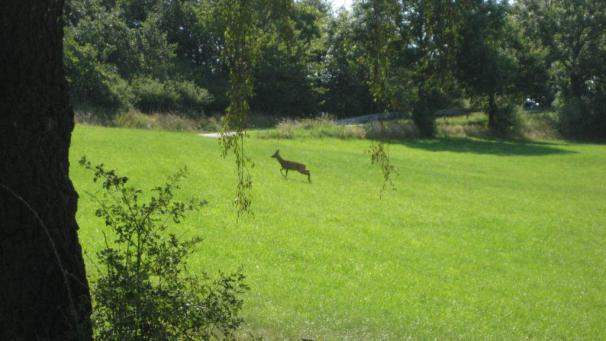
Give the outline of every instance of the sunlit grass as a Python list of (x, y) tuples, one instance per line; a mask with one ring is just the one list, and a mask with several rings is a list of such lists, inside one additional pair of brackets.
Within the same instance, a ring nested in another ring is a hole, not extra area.
[[(182, 196), (198, 195), (210, 203), (180, 226), (178, 233), (185, 236), (197, 234), (205, 238), (189, 267), (193, 271), (231, 271), (242, 267), (252, 289), (245, 298), (246, 328), (273, 339), (296, 338), (373, 340), (378, 339), (606, 339), (606, 285), (606, 145), (555, 143), (524, 143), (495, 140), (463, 139), (406, 140), (389, 144), (389, 153), (399, 173), (395, 180), (396, 191), (387, 191), (380, 200), (381, 172), (371, 166), (367, 140), (311, 139), (249, 139), (245, 148), (256, 164), (252, 171), (254, 216), (237, 220), (231, 203), (236, 185), (233, 159), (221, 159), (217, 141), (192, 134), (77, 126), (71, 151), (71, 176), (80, 194), (78, 218), (89, 271), (94, 277), (93, 254), (102, 244), (102, 223), (94, 215), (95, 204), (88, 194), (97, 190), (90, 176), (75, 162), (83, 155), (129, 176), (134, 184), (146, 188), (162, 183), (165, 177), (186, 165), (191, 173), (183, 185)], [(311, 171), (312, 185), (302, 175), (291, 172), (287, 181), (280, 176), (278, 163), (269, 156), (278, 148), (284, 158), (305, 163)]]

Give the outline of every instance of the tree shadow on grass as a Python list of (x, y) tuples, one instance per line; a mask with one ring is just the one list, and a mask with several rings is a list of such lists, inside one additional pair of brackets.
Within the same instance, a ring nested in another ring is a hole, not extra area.
[(423, 149), (429, 151), (440, 152), (442, 151), (479, 154), (505, 156), (536, 156), (560, 154), (573, 154), (577, 152), (559, 148), (557, 144), (546, 142), (540, 142), (520, 141), (500, 139), (481, 139), (459, 138), (441, 138), (439, 139), (415, 140), (405, 140), (391, 141), (392, 143), (401, 144), (413, 148)]

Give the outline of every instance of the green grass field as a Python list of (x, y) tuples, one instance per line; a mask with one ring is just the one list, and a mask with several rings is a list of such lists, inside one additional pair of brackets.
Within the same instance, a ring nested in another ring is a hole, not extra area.
[[(367, 140), (310, 139), (279, 140), (254, 138), (247, 141), (247, 151), (257, 165), (252, 169), (254, 217), (241, 218), (238, 224), (231, 204), (236, 184), (233, 159), (221, 159), (217, 140), (202, 138), (192, 133), (173, 133), (77, 126), (71, 150), (71, 176), (81, 196), (78, 217), (89, 272), (94, 276), (93, 254), (101, 245), (102, 222), (94, 217), (95, 204), (88, 194), (98, 191), (89, 174), (76, 164), (81, 155), (130, 177), (133, 183), (146, 189), (160, 183), (178, 168), (186, 165), (191, 172), (183, 185), (182, 196), (198, 195), (210, 203), (178, 227), (182, 236), (200, 235), (206, 239), (190, 262), (191, 271), (233, 271), (242, 266), (252, 290), (245, 296), (245, 328), (272, 339), (360, 340), (407, 339), (514, 340), (525, 339), (606, 340), (606, 146), (558, 142), (530, 143), (492, 140), (456, 139), (399, 141), (389, 145), (390, 156), (399, 173), (395, 178), (396, 192), (389, 191), (379, 200), (382, 177), (379, 169), (371, 167)], [(312, 185), (300, 174), (290, 173), (287, 181), (280, 176), (278, 163), (269, 157), (278, 147), (285, 158), (305, 162), (312, 173)]]

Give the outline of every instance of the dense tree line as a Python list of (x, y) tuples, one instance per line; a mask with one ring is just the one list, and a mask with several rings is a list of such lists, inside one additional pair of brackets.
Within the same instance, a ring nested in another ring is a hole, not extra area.
[[(486, 0), (446, 1), (412, 0), (357, 0), (350, 11), (333, 12), (327, 0), (299, 0), (282, 7), (278, 1), (250, 1), (258, 22), (253, 37), (255, 48), (250, 105), (251, 112), (280, 116), (311, 116), (326, 112), (340, 117), (387, 111), (410, 113), (423, 134), (432, 135), (434, 131), (434, 111), (463, 105), (464, 101), (487, 112), (491, 129), (505, 133), (515, 124), (515, 108), (526, 98), (560, 111), (563, 131), (578, 135), (604, 135), (606, 130), (605, 97), (606, 3), (598, 0), (574, 1), (519, 0), (510, 5), (508, 1)], [(178, 112), (188, 114), (223, 112), (226, 108), (229, 77), (225, 59), (225, 21), (219, 10), (222, 1), (216, 0), (68, 0), (65, 9), (65, 62), (73, 102), (77, 105), (95, 106), (115, 110), (131, 106), (145, 112)]]

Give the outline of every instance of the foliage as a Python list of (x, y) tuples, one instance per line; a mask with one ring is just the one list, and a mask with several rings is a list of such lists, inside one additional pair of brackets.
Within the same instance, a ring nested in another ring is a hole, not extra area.
[(556, 1), (524, 0), (516, 2), (515, 19), (521, 23), (525, 33), (537, 45), (545, 50), (546, 59), (550, 66), (550, 82), (558, 96), (556, 104), (560, 112), (563, 132), (578, 137), (584, 136), (599, 137), (606, 137), (606, 111), (604, 110), (606, 81), (606, 69), (603, 62), (606, 57), (606, 2), (597, 0), (577, 1)]
[(292, 2), (276, 3), (270, 14), (273, 18), (274, 22), (259, 23), (258, 41), (258, 54), (253, 72), (254, 94), (251, 98), (251, 110), (269, 115), (290, 117), (297, 116), (310, 116), (318, 113), (319, 108), (320, 84), (321, 61), (323, 56), (325, 47), (323, 43), (324, 23), (329, 15), (327, 6), (315, 1)]
[(326, 40), (327, 49), (321, 75), (321, 81), (325, 91), (322, 97), (322, 110), (338, 117), (347, 117), (367, 114), (378, 110), (377, 104), (374, 100), (368, 86), (368, 68), (358, 61), (363, 58), (365, 51), (356, 41), (352, 16), (347, 11), (342, 11), (327, 24)]
[(516, 86), (518, 75), (516, 55), (512, 50), (516, 43), (517, 36), (510, 34), (513, 29), (507, 19), (508, 8), (506, 3), (490, 2), (480, 2), (461, 13), (464, 17), (460, 39), (461, 48), (458, 52), (457, 59), (458, 77), (466, 88), (468, 93), (480, 102), (489, 116), (488, 127), (497, 133), (506, 134), (514, 127), (514, 103), (521, 102), (521, 97)]
[(169, 228), (169, 223), (180, 224), (187, 213), (205, 204), (194, 199), (183, 202), (174, 200), (174, 191), (179, 189), (178, 182), (187, 175), (185, 168), (170, 177), (165, 185), (154, 188), (148, 200), (143, 202), (145, 195), (142, 190), (127, 185), (128, 178), (119, 175), (113, 170), (106, 170), (103, 165), (94, 166), (84, 157), (79, 163), (94, 174), (94, 182), (100, 181), (104, 193), (101, 198), (95, 198), (100, 206), (94, 214), (103, 220), (108, 231), (103, 233), (105, 247), (97, 253), (100, 262), (99, 275), (93, 286), (94, 300), (93, 318), (96, 338), (102, 340), (156, 340), (179, 339), (188, 340), (209, 339), (215, 337), (230, 337), (243, 321), (238, 315), (243, 303), (239, 296), (247, 288), (243, 283), (244, 275), (240, 273), (221, 275), (213, 281), (206, 275), (194, 276), (187, 273), (185, 256), (191, 254), (200, 237), (181, 242)]
[[(192, 114), (238, 111), (234, 96), (247, 99), (243, 111), (280, 118), (307, 117), (327, 114), (344, 117), (387, 111), (409, 112), (422, 136), (431, 137), (436, 133), (435, 111), (459, 106), (462, 101), (471, 101), (488, 114), (488, 128), (499, 134), (506, 134), (514, 128), (510, 109), (529, 97), (547, 110), (553, 103), (561, 115), (562, 131), (575, 136), (601, 136), (605, 130), (604, 102), (606, 43), (606, 3), (600, 0), (570, 1), (521, 0), (516, 2), (475, 0), (467, 1), (385, 0), (355, 1), (351, 10), (332, 13), (326, 0), (219, 0), (139, 1), (67, 0), (65, 12), (65, 62), (73, 102), (78, 106), (98, 106), (118, 113), (134, 106), (140, 110)], [(233, 74), (235, 60), (228, 59), (240, 34), (241, 54), (248, 58)], [(246, 85), (235, 88), (234, 80)]]
[(172, 80), (161, 82), (155, 79), (144, 77), (138, 77), (132, 81), (131, 85), (134, 97), (133, 103), (136, 108), (144, 112), (178, 112), (193, 115), (199, 115), (204, 113), (204, 107), (212, 101), (212, 97), (207, 90), (199, 87), (190, 81), (176, 81)]
[(164, 26), (164, 13), (154, 7), (154, 1), (147, 2), (120, 2), (112, 4), (101, 0), (70, 0), (66, 2), (65, 53), (66, 74), (70, 84), (72, 100), (79, 104), (110, 108), (119, 111), (133, 106), (143, 111), (194, 113), (201, 114), (213, 98), (207, 90), (196, 84), (189, 74), (185, 78), (179, 74), (175, 57), (177, 46), (169, 41)]
[(220, 8), (220, 13), (225, 21), (225, 30), (224, 34), (225, 46), (223, 57), (229, 71), (229, 89), (228, 93), (229, 103), (226, 116), (223, 122), (222, 132), (220, 141), (223, 147), (223, 158), (231, 151), (235, 155), (236, 170), (238, 178), (234, 203), (238, 216), (245, 213), (251, 213), (251, 198), (252, 180), (248, 168), (253, 162), (245, 156), (244, 142), (246, 123), (246, 118), (250, 111), (249, 100), (253, 93), (252, 75), (257, 46), (256, 41), (257, 37), (256, 33), (255, 16), (257, 14), (252, 6), (253, 1), (241, 0), (225, 0)]
[[(397, 38), (397, 19), (392, 15), (399, 11), (397, 2), (386, 0), (374, 0), (366, 2), (361, 2), (358, 6), (358, 20), (362, 21), (359, 25), (369, 34), (363, 41), (368, 52), (368, 56), (362, 60), (369, 69), (369, 88), (375, 102), (381, 103), (385, 108), (393, 110), (401, 110), (394, 98), (394, 87), (389, 82), (393, 78), (388, 74), (393, 71), (390, 62), (393, 56), (393, 40)], [(368, 151), (371, 157), (371, 165), (378, 165), (381, 169), (384, 181), (381, 191), (381, 195), (388, 183), (394, 188), (391, 176), (395, 170), (390, 160), (383, 142), (380, 141), (371, 145)]]
[(392, 190), (396, 189), (393, 182), (392, 178), (396, 171), (387, 152), (385, 144), (380, 142), (371, 144), (368, 152), (371, 156), (371, 164), (379, 167), (383, 175), (383, 185), (380, 194), (382, 196), (388, 184)]
[(112, 68), (106, 64), (100, 63), (98, 59), (98, 51), (93, 45), (89, 44), (80, 45), (69, 31), (66, 34), (64, 45), (64, 63), (68, 81), (70, 85), (70, 95), (74, 104), (87, 104), (102, 107), (111, 110), (127, 108), (130, 104), (133, 97), (127, 82)]

